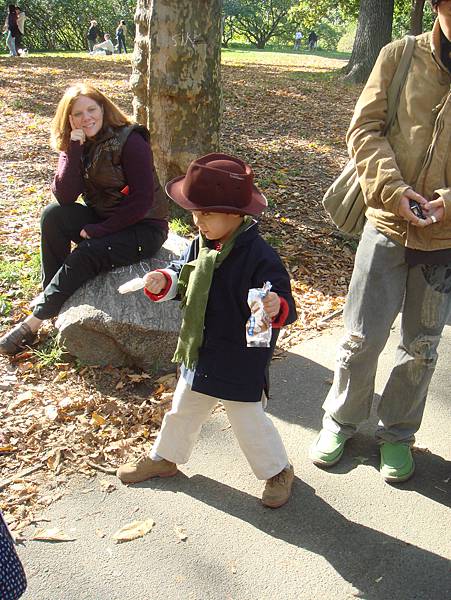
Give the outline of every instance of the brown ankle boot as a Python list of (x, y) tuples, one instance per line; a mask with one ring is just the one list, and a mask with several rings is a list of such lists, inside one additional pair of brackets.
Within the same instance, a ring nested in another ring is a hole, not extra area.
[(278, 508), (285, 504), (289, 499), (294, 478), (294, 470), (291, 464), (285, 468), (278, 474), (267, 480), (262, 496), (262, 503), (266, 506), (272, 508)]
[(37, 334), (32, 331), (27, 323), (22, 322), (0, 338), (0, 354), (10, 355), (14, 355), (22, 351), (25, 347), (30, 345), (35, 341)]
[(148, 456), (144, 456), (139, 459), (123, 465), (119, 467), (116, 474), (119, 479), (124, 483), (137, 483), (156, 477), (171, 477), (177, 474), (177, 465), (174, 463), (164, 459), (157, 461), (152, 459)]

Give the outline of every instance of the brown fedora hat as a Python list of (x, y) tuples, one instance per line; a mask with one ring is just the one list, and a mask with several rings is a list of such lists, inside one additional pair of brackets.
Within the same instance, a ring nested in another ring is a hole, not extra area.
[(195, 160), (189, 165), (186, 175), (174, 179), (166, 184), (166, 191), (170, 198), (186, 210), (198, 210), (208, 212), (217, 212), (259, 216), (267, 206), (266, 198), (253, 183), (253, 172), (250, 166), (240, 159), (226, 154), (212, 153)]

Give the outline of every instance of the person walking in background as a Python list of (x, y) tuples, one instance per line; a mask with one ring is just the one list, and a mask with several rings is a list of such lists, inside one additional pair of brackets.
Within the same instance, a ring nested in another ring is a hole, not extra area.
[(421, 424), (430, 382), (436, 366), (438, 345), (451, 311), (451, 97), (450, 89), (451, 57), (451, 0), (431, 0), (432, 8), (438, 15), (432, 31), (416, 37), (414, 51), (405, 83), (400, 95), (396, 124), (387, 135), (383, 134), (387, 112), (387, 92), (404, 50), (406, 40), (396, 40), (382, 49), (366, 85), (357, 103), (347, 136), (348, 148), (354, 160), (367, 207), (367, 221), (356, 253), (354, 269), (344, 310), (345, 335), (339, 347), (333, 384), (324, 403), (323, 427), (310, 451), (310, 457), (317, 466), (329, 468), (341, 459), (346, 442), (369, 416), (373, 401), (378, 359), (387, 342), (393, 322), (402, 309), (401, 338), (395, 358), (395, 363), (377, 406), (379, 421), (376, 436), (380, 445), (380, 472), (385, 481), (392, 483), (406, 481), (413, 475), (415, 467), (411, 449)]
[(94, 46), (96, 42), (99, 35), (99, 30), (98, 26), (97, 21), (93, 20), (91, 20), (89, 28), (87, 34), (87, 39), (89, 52), (93, 52)]
[(124, 20), (121, 20), (118, 25), (116, 29), (117, 49), (118, 52), (121, 53), (123, 47), (124, 53), (127, 53), (126, 43), (127, 27)]
[(295, 34), (295, 39), (294, 50), (300, 50), (301, 44), (301, 43), (303, 36), (302, 32), (298, 31)]
[(14, 4), (10, 4), (8, 7), (8, 12), (7, 17), (5, 21), (4, 32), (6, 32), (6, 45), (9, 50), (10, 56), (17, 56), (16, 43), (16, 38), (20, 33), (17, 23), (17, 15), (16, 8)]
[(316, 32), (312, 30), (309, 34), (308, 39), (308, 46), (310, 51), (311, 51), (317, 47), (318, 36), (317, 36)]
[(22, 55), (24, 52), (23, 46), (22, 44), (22, 40), (24, 33), (25, 22), (26, 16), (25, 12), (20, 7), (16, 7), (17, 21), (18, 33), (17, 31), (15, 42), (17, 54)]

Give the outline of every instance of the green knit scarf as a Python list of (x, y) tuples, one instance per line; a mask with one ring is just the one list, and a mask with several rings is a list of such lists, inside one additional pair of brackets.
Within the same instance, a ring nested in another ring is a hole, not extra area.
[(199, 349), (202, 345), (205, 313), (214, 272), (228, 256), (234, 246), (236, 238), (252, 224), (252, 217), (246, 216), (241, 225), (223, 245), (220, 250), (211, 249), (207, 245), (207, 241), (203, 235), (199, 235), (199, 252), (197, 258), (183, 266), (179, 276), (178, 285), (178, 293), (182, 298), (181, 307), (184, 311), (183, 319), (180, 331), (176, 350), (172, 359), (174, 363), (182, 363), (189, 369), (195, 369), (199, 354)]

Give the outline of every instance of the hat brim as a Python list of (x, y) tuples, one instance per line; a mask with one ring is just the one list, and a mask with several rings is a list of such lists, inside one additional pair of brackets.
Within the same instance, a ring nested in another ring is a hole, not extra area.
[(246, 205), (241, 207), (221, 205), (215, 206), (198, 205), (190, 201), (185, 195), (182, 190), (185, 176), (180, 176), (168, 182), (165, 187), (167, 195), (176, 203), (183, 208), (189, 211), (193, 211), (197, 210), (207, 212), (213, 212), (228, 213), (244, 215), (258, 216), (266, 209), (268, 205), (266, 198), (253, 183), (252, 190), (251, 201)]

